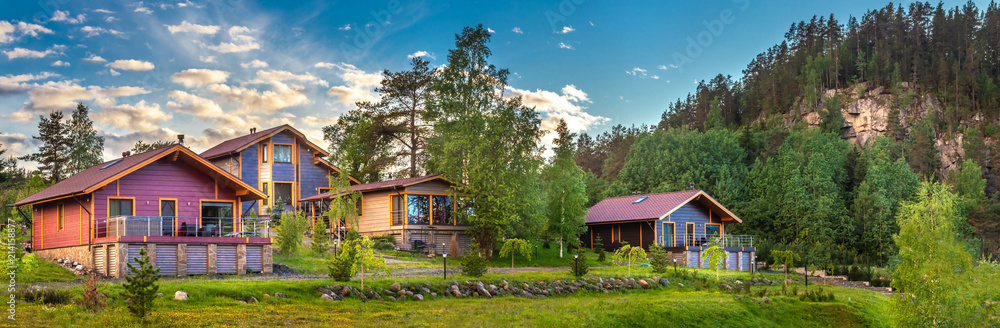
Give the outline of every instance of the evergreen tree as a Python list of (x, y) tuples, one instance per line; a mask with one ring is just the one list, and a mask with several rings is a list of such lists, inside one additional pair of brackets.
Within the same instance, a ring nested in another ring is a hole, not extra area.
[(135, 257), (135, 261), (138, 267), (126, 262), (128, 270), (131, 274), (126, 276), (123, 286), (125, 291), (122, 295), (127, 301), (127, 307), (130, 313), (136, 317), (144, 320), (152, 310), (154, 301), (159, 288), (158, 283), (160, 268), (153, 265), (146, 251), (145, 247), (141, 248), (137, 257)]
[(150, 151), (169, 146), (173, 145), (175, 143), (168, 141), (156, 141), (151, 144), (147, 144), (142, 140), (138, 140), (130, 151), (133, 155)]
[(60, 181), (66, 177), (66, 170), (69, 141), (67, 137), (67, 126), (63, 124), (63, 113), (57, 110), (50, 113), (49, 117), (40, 116), (40, 121), (38, 126), (39, 132), (39, 136), (32, 136), (41, 143), (37, 152), (20, 158), (24, 160), (39, 162), (39, 169), (42, 173), (46, 181), (53, 183)]
[(406, 169), (399, 177), (415, 177), (422, 174), (427, 155), (425, 149), (426, 139), (432, 131), (429, 122), (424, 121), (426, 90), (432, 78), (432, 73), (426, 61), (418, 57), (411, 60), (412, 69), (407, 71), (395, 72), (384, 71), (381, 86), (374, 90), (383, 96), (378, 103), (358, 103), (359, 107), (376, 113), (378, 119), (377, 123), (385, 126), (380, 131), (391, 139), (399, 150), (397, 154), (399, 159), (408, 159), (407, 163), (403, 165)]
[(427, 140), (428, 169), (461, 184), (455, 189), (470, 202), (472, 212), (460, 211), (457, 215), (471, 226), (469, 231), (488, 256), (503, 231), (514, 237), (541, 231), (543, 215), (539, 209), (543, 209), (538, 170), (541, 162), (537, 145), (540, 135), (538, 113), (522, 105), (520, 97), (508, 98), (502, 94), (507, 85), (508, 70), (498, 68), (488, 63), (491, 52), (487, 45), (491, 34), (481, 25), (474, 28), (467, 27), (456, 38), (456, 48), (449, 51), (447, 66), (439, 70), (431, 85), (425, 118), (435, 122), (434, 129), (435, 135)]
[(89, 117), (89, 108), (82, 103), (78, 103), (76, 110), (74, 111), (68, 124), (69, 140), (69, 156), (66, 169), (68, 175), (72, 175), (103, 162), (104, 137), (98, 136), (92, 122)]
[(392, 150), (392, 139), (381, 130), (385, 127), (380, 123), (381, 118), (371, 111), (359, 108), (354, 109), (339, 117), (336, 124), (324, 127), (324, 140), (329, 143), (330, 156), (329, 160), (341, 168), (349, 175), (358, 179), (363, 182), (374, 182), (383, 180), (383, 172), (387, 172), (398, 161), (398, 155)]
[(575, 135), (569, 132), (568, 126), (564, 120), (560, 119), (556, 131), (558, 137), (554, 140), (555, 148), (555, 154), (550, 163), (543, 169), (542, 174), (545, 184), (545, 193), (548, 198), (548, 235), (557, 237), (560, 247), (560, 258), (563, 258), (564, 243), (569, 242), (572, 248), (576, 248), (580, 241), (578, 236), (586, 230), (585, 223), (587, 197), (583, 171), (574, 161), (575, 156), (574, 141)]

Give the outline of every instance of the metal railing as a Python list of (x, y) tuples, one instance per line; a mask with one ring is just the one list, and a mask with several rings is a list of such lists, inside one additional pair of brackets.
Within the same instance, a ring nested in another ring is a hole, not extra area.
[(392, 225), (403, 225), (407, 215), (405, 211), (403, 210), (392, 210), (391, 213), (392, 221)]
[(664, 245), (667, 247), (682, 247), (686, 246), (699, 247), (707, 247), (717, 242), (721, 247), (754, 247), (753, 239), (753, 235), (733, 235), (729, 234), (721, 235), (691, 234), (693, 235), (683, 234), (676, 234), (675, 239), (672, 246), (670, 236), (660, 236), (658, 241), (660, 245)]
[(112, 236), (162, 236), (185, 237), (269, 237), (270, 219), (244, 218), (175, 217), (151, 216), (119, 216), (102, 219), (98, 219), (95, 225), (95, 234), (97, 238)]

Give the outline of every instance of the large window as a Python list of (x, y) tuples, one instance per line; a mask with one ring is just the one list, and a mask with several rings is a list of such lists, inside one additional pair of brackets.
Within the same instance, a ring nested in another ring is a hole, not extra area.
[(363, 215), (363, 198), (358, 198), (355, 202), (357, 214), (359, 217)]
[(662, 225), (662, 246), (667, 247), (674, 247), (675, 245), (674, 241), (675, 225), (673, 222), (664, 222)]
[(133, 202), (131, 199), (110, 199), (108, 202), (109, 217), (126, 216), (132, 216)]
[(265, 163), (269, 162), (269, 158), (268, 153), (269, 155), (268, 149), (268, 145), (266, 144), (262, 144), (260, 145), (261, 151), (261, 155), (260, 157), (262, 162)]
[(279, 145), (275, 144), (274, 147), (274, 163), (292, 163), (292, 145)]
[(65, 227), (64, 222), (65, 224), (65, 217), (64, 204), (58, 204), (57, 207), (57, 215), (58, 219), (57, 222), (57, 226), (58, 230), (63, 230)]
[(433, 206), (433, 216), (432, 220), (434, 225), (454, 225), (453, 214), (453, 201), (451, 197), (443, 196), (432, 196)]
[(707, 223), (705, 226), (705, 234), (709, 241), (711, 241), (721, 236), (721, 224), (715, 223)]
[(161, 229), (164, 236), (172, 236), (174, 229), (174, 219), (177, 215), (176, 208), (176, 200), (160, 200), (160, 214), (162, 218), (162, 225)]
[(686, 245), (689, 246), (696, 246), (695, 235), (695, 224), (690, 222), (686, 223)]
[(201, 202), (202, 230), (199, 236), (221, 236), (225, 234), (233, 232), (233, 203), (215, 202)]
[(407, 215), (409, 224), (423, 224), (425, 225), (430, 223), (430, 197), (426, 195), (407, 195), (407, 208), (408, 206)]
[(405, 200), (404, 196), (398, 195), (391, 195), (391, 215), (392, 225), (402, 225), (404, 222), (404, 213), (406, 212), (405, 205)]
[(282, 209), (286, 206), (292, 206), (292, 183), (282, 183), (274, 182), (274, 206)]

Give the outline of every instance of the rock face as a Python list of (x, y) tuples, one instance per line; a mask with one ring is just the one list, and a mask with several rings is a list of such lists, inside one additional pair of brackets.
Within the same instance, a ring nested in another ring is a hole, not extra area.
[(176, 293), (175, 291), (174, 299), (177, 300), (188, 300), (189, 298), (188, 294), (185, 292), (181, 291), (177, 291)]

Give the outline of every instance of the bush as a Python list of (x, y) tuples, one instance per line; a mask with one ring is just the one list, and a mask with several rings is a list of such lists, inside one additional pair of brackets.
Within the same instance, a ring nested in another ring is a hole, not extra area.
[(67, 304), (73, 299), (69, 291), (62, 289), (55, 289), (36, 287), (33, 286), (18, 292), (17, 297), (25, 302), (45, 304)]
[(798, 298), (802, 301), (823, 302), (827, 302), (834, 301), (836, 296), (831, 292), (824, 292), (824, 288), (819, 288), (817, 289), (808, 289)]
[(589, 261), (588, 257), (581, 253), (577, 253), (574, 259), (570, 260), (571, 274), (577, 277), (581, 277), (585, 275), (589, 272), (590, 267), (588, 261)]
[(470, 245), (468, 251), (460, 259), (460, 263), (462, 267), (462, 274), (473, 277), (480, 277), (486, 274), (488, 270), (487, 265), (487, 259), (482, 254), (476, 241), (473, 241)]
[(123, 286), (125, 291), (122, 295), (127, 301), (127, 308), (132, 315), (143, 320), (152, 309), (154, 300), (158, 291), (158, 286), (156, 282), (159, 278), (159, 268), (152, 265), (145, 248), (141, 248), (138, 257), (134, 257), (139, 267), (134, 266), (130, 263), (126, 263), (129, 271), (132, 274), (125, 277), (126, 282)]
[(331, 261), (328, 267), (330, 277), (337, 281), (344, 282), (349, 281), (354, 276), (355, 272), (354, 267), (358, 257), (357, 248), (355, 247), (350, 247), (352, 243), (358, 242), (358, 239), (350, 239), (345, 241), (336, 257)]
[(671, 258), (671, 252), (666, 252), (663, 247), (652, 245), (649, 253), (650, 257), (650, 261), (649, 263), (654, 273), (665, 274), (670, 266)]
[(84, 307), (92, 311), (97, 311), (105, 307), (104, 295), (99, 292), (99, 281), (96, 273), (91, 273), (86, 281), (84, 281), (83, 294), (80, 304)]
[(600, 262), (606, 262), (606, 254), (602, 240), (600, 235), (594, 236), (593, 245), (593, 249), (595, 253), (598, 256), (597, 261)]
[(312, 231), (312, 239), (311, 248), (314, 254), (320, 257), (322, 257), (329, 252), (328, 244), (329, 240), (329, 235), (327, 232), (327, 226), (321, 217), (315, 219)]
[(307, 227), (307, 221), (303, 214), (294, 212), (283, 212), (281, 215), (282, 224), (276, 228), (277, 232), (277, 238), (276, 245), (284, 255), (294, 256), (300, 245)]

